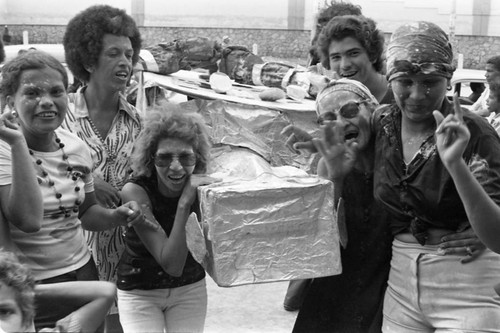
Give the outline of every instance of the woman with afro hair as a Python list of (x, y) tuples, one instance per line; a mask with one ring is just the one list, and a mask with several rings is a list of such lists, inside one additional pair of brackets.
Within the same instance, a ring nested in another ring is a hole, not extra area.
[[(141, 45), (141, 36), (134, 20), (124, 10), (105, 5), (95, 5), (84, 10), (71, 19), (67, 26), (63, 41), (68, 66), (71, 71), (84, 85), (74, 93), (69, 94), (70, 102), (68, 113), (63, 126), (79, 136), (90, 148), (94, 166), (93, 174), (95, 185), (95, 191), (98, 202), (105, 207), (118, 207), (121, 202), (120, 191), (129, 173), (129, 164), (128, 160), (133, 144), (141, 129), (141, 121), (139, 111), (126, 101), (124, 93), (133, 71), (133, 66), (138, 62)], [(124, 247), (121, 227), (102, 232), (87, 232), (87, 241), (90, 247), (99, 272), (100, 280), (116, 281), (115, 273), (117, 264)], [(107, 317), (107, 328), (119, 325), (117, 315)], [(116, 307), (112, 307), (111, 314), (116, 313)]]

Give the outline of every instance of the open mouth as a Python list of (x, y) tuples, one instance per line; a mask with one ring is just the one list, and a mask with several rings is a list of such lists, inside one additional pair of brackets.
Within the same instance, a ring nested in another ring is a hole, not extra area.
[(171, 181), (175, 182), (179, 182), (183, 180), (185, 177), (185, 175), (169, 175), (168, 177)]
[(44, 118), (52, 118), (57, 116), (57, 113), (53, 111), (49, 111), (45, 112), (42, 112), (38, 114), (37, 113), (37, 117)]
[(357, 129), (353, 128), (344, 131), (344, 140), (347, 141), (353, 140), (357, 139), (359, 135), (359, 131)]
[(356, 72), (350, 72), (346, 73), (341, 73), (340, 76), (344, 78), (350, 78), (356, 75), (358, 73)]
[(129, 74), (127, 73), (129, 72), (121, 71), (119, 72), (118, 73), (117, 71), (116, 76), (124, 80), (128, 79)]

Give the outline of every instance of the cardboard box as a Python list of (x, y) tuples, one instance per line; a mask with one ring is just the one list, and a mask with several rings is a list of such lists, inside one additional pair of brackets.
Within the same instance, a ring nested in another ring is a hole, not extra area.
[(252, 180), (237, 180), (200, 187), (198, 192), (201, 206), (201, 222), (193, 214), (186, 225), (188, 246), (195, 259), (201, 263), (212, 278), (219, 286), (226, 287), (248, 284), (309, 278), (340, 274), (341, 268), (338, 230), (333, 208), (333, 184), (326, 180), (311, 176), (282, 178), (267, 174)]

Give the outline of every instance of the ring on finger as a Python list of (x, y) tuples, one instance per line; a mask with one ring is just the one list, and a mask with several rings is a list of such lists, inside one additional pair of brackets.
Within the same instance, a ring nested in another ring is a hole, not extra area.
[(472, 256), (473, 252), (473, 251), (470, 246), (466, 246), (466, 252), (468, 256)]

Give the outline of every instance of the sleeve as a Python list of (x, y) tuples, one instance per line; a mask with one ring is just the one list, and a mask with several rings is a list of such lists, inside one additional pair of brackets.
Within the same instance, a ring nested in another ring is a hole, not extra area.
[(0, 186), (6, 185), (10, 185), (12, 182), (12, 162), (11, 149), (9, 145), (4, 141), (0, 139)]
[(43, 329), (38, 332), (40, 333), (62, 333), (66, 332), (77, 333), (82, 332), (82, 328), (80, 322), (76, 316), (72, 314), (69, 314), (69, 315), (57, 321), (55, 327), (53, 328), (43, 328)]

